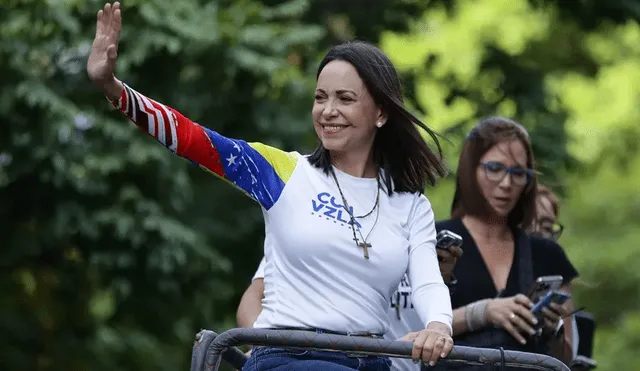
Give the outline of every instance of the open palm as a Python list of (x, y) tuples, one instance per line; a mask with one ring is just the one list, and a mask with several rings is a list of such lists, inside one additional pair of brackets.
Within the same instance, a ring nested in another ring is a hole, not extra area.
[(94, 84), (101, 86), (113, 79), (117, 53), (118, 44), (121, 28), (121, 19), (120, 4), (116, 1), (114, 4), (106, 3), (103, 10), (100, 10), (97, 15), (97, 23), (96, 32), (87, 64), (87, 72), (89, 77)]

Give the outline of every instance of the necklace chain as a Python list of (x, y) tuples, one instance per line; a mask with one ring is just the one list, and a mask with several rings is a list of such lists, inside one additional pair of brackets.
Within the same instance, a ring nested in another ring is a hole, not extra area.
[[(352, 230), (356, 246), (363, 248), (365, 259), (369, 259), (368, 248), (373, 247), (367, 240), (377, 224), (379, 215), (379, 198), (381, 185), (380, 182), (379, 174), (376, 176), (377, 184), (376, 200), (371, 210), (367, 213), (361, 216), (354, 216), (341, 188), (332, 166), (330, 170), (332, 176), (337, 186), (342, 199), (343, 205), (350, 217), (350, 221), (349, 224)], [(356, 235), (356, 218), (364, 218), (372, 214), (375, 209), (376, 213), (376, 217), (373, 225), (366, 237), (363, 236), (359, 227), (358, 232), (363, 241), (361, 243)]]

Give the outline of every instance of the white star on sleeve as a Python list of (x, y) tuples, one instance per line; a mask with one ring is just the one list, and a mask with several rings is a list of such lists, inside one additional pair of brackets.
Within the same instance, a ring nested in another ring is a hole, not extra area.
[(241, 150), (238, 144), (236, 144), (238, 143), (234, 141), (233, 144), (233, 146), (239, 153)]
[(235, 164), (235, 159), (236, 161), (237, 156), (234, 156), (232, 153), (226, 160), (228, 161), (228, 165), (226, 166), (232, 166), (230, 165)]

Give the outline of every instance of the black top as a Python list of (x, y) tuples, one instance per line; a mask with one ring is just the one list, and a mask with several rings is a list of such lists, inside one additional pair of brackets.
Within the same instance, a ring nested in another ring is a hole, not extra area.
[[(453, 309), (465, 306), (473, 302), (490, 298), (495, 298), (498, 294), (497, 290), (476, 244), (469, 232), (459, 218), (437, 222), (435, 227), (438, 232), (446, 229), (460, 235), (463, 239), (463, 254), (456, 264), (453, 273), (457, 280), (457, 286), (451, 297)], [(535, 236), (529, 236), (533, 275), (531, 282), (533, 283), (537, 277), (551, 275), (562, 275), (565, 283), (570, 282), (578, 276), (578, 272), (571, 263), (563, 250), (555, 241)], [(513, 261), (504, 291), (500, 297), (509, 297), (520, 293), (527, 294), (530, 288), (521, 289), (518, 273), (519, 269), (520, 247), (514, 237), (515, 248)]]

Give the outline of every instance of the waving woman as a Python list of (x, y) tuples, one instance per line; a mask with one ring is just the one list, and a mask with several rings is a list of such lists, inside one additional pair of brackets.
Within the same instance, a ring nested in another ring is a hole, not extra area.
[[(120, 111), (141, 129), (172, 151), (225, 180), (260, 204), (265, 218), (265, 297), (263, 309), (254, 326), (261, 328), (282, 328), (375, 337), (387, 332), (387, 300), (407, 272), (414, 287), (413, 302), (425, 326), (415, 337), (413, 359), (434, 363), (452, 348), (452, 310), (448, 291), (439, 272), (435, 248), (434, 216), (430, 203), (422, 194), (423, 187), (445, 172), (439, 156), (432, 152), (418, 131), (418, 126), (434, 136), (426, 126), (404, 108), (398, 76), (389, 59), (377, 47), (361, 42), (350, 42), (333, 48), (320, 63), (312, 111), (313, 127), (321, 144), (310, 156), (284, 151), (262, 144), (229, 138), (192, 121), (176, 110), (145, 96), (118, 80), (114, 75), (122, 12), (118, 3), (108, 4), (98, 13), (97, 30), (87, 68), (90, 79)], [(247, 370), (285, 369), (290, 370), (389, 370), (389, 358), (373, 356), (353, 358), (330, 352), (261, 348), (255, 350), (245, 366)]]

